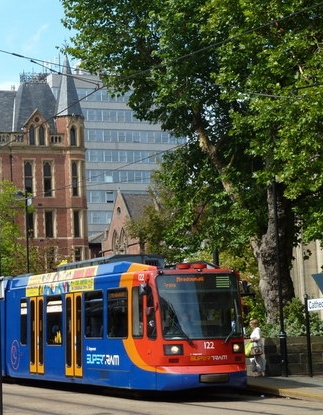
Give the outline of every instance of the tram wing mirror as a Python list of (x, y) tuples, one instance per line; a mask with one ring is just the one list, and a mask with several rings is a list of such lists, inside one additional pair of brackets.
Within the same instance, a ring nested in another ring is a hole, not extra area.
[(252, 286), (250, 282), (246, 280), (241, 280), (240, 283), (240, 292), (241, 296), (246, 296), (255, 297), (255, 293)]

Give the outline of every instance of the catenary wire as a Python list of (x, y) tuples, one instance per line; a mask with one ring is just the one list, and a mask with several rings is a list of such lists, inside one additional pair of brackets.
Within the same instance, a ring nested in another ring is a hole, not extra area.
[[(284, 21), (291, 18), (303, 13), (319, 8), (323, 6), (323, 1), (314, 5), (308, 6), (296, 11), (289, 14), (280, 18), (274, 19), (269, 22), (263, 24), (246, 30), (240, 33), (209, 45), (192, 52), (185, 54), (173, 59), (171, 63), (176, 63), (176, 62), (201, 53), (210, 49), (213, 49), (233, 40), (238, 39), (242, 36), (258, 31)], [(29, 60), (34, 63), (39, 65), (53, 72), (56, 72), (57, 74), (66, 75), (58, 71), (53, 70), (48, 67), (48, 61), (43, 60), (35, 58), (28, 57), (18, 53), (12, 52), (7, 51), (0, 49), (0, 53), (10, 54), (17, 57)], [(157, 69), (164, 66), (164, 64), (159, 64), (145, 70), (139, 71), (133, 74), (126, 77), (120, 78), (125, 80), (140, 76), (148, 72), (153, 68)], [(252, 92), (240, 92), (246, 94), (252, 94)], [(57, 66), (64, 67), (63, 65), (52, 64)], [(68, 75), (73, 77), (77, 78), (77, 75)], [(285, 98), (285, 95), (280, 97)]]
[[(203, 52), (220, 46), (228, 42), (236, 39), (242, 36), (282, 22), (285, 20), (303, 13), (323, 6), (323, 1), (315, 5), (309, 6), (289, 14), (281, 18), (275, 19), (269, 22), (247, 30), (234, 36), (231, 36), (221, 41), (212, 44), (174, 59), (173, 63), (187, 58)], [(93, 81), (88, 80), (88, 78), (81, 77), (76, 75), (63, 73), (52, 68), (48, 67), (48, 61), (38, 59), (25, 56), (14, 52), (10, 52), (0, 49), (0, 53), (9, 54), (18, 58), (27, 59), (32, 62), (45, 68), (51, 72), (59, 75), (72, 77), (76, 79), (95, 84), (96, 88), (88, 94), (81, 98), (50, 118), (53, 118), (57, 116), (62, 112), (87, 98), (99, 90), (105, 88), (105, 86)], [(290, 96), (275, 95), (253, 92), (240, 92), (244, 95), (255, 95), (267, 97), (284, 98), (290, 98)], [(121, 170), (129, 165), (140, 163), (145, 159), (156, 156), (158, 154), (165, 153), (163, 152), (157, 153), (141, 160), (127, 164), (111, 171), (116, 171)], [(130, 79), (134, 77), (139, 76), (152, 69), (143, 70), (124, 78), (126, 79)], [(52, 191), (65, 189), (72, 187), (72, 184), (61, 188), (51, 189)], [(185, 143), (170, 149), (173, 150), (187, 144)], [(317, 84), (306, 86), (306, 88), (317, 86)], [(156, 68), (164, 66), (161, 64), (154, 66)], [(64, 68), (64, 65), (54, 64), (57, 66)], [(295, 98), (300, 98), (300, 96), (292, 96)], [(46, 123), (48, 119), (43, 122)], [(102, 176), (105, 175), (103, 171)], [(4, 145), (10, 144), (9, 142)], [(170, 151), (169, 149), (164, 152)]]

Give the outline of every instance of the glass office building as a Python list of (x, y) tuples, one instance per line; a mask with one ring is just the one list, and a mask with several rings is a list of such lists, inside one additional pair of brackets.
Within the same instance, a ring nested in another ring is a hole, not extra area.
[[(98, 77), (77, 70), (73, 75), (84, 118), (85, 127), (86, 167), (86, 181), (88, 212), (88, 234), (89, 238), (104, 231), (110, 222), (115, 198), (118, 190), (127, 193), (142, 193), (146, 192), (150, 183), (151, 173), (158, 168), (158, 164), (165, 152), (185, 142), (185, 139), (177, 139), (169, 133), (161, 130), (160, 125), (155, 125), (138, 120), (127, 104), (129, 94), (119, 97), (112, 97), (102, 85)], [(51, 74), (46, 78), (56, 97), (61, 75)]]

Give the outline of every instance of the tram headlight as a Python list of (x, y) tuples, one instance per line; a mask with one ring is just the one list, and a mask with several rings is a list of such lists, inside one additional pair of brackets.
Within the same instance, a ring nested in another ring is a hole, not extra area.
[(232, 346), (232, 351), (235, 353), (244, 353), (244, 344), (241, 342), (237, 343), (233, 343)]
[(181, 344), (166, 344), (168, 345), (164, 345), (164, 355), (169, 356), (179, 355), (183, 355), (183, 345)]

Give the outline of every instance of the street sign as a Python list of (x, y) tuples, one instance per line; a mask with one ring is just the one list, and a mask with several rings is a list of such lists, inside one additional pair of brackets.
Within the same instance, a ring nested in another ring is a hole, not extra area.
[(308, 311), (316, 311), (323, 310), (323, 298), (319, 298), (317, 299), (308, 299), (307, 302)]

